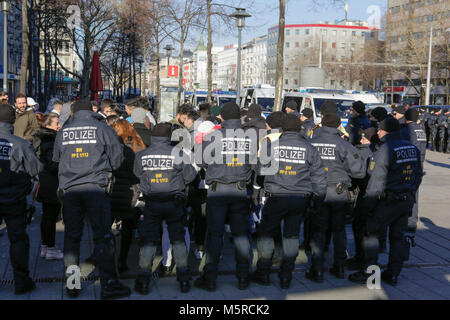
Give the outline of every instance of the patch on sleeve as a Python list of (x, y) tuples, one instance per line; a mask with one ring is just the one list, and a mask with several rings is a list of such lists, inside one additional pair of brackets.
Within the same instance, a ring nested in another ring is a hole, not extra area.
[(371, 161), (370, 164), (369, 168), (371, 172), (372, 171), (373, 171), (375, 167), (376, 163), (373, 161)]

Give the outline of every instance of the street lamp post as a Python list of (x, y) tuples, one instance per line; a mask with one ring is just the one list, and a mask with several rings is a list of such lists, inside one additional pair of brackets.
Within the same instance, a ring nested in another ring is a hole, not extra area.
[(242, 30), (245, 26), (245, 18), (250, 17), (252, 16), (250, 14), (246, 12), (244, 8), (236, 8), (236, 10), (232, 15), (231, 13), (230, 17), (236, 18), (236, 24), (238, 28), (238, 47), (237, 70), (237, 93), (236, 102), (239, 106), (240, 100), (241, 78), (241, 50), (242, 34)]
[(432, 50), (433, 32), (433, 28), (431, 26), (430, 30), (430, 34), (429, 53), (428, 61), (427, 76), (426, 91), (425, 100), (425, 104), (426, 106), (430, 105), (430, 101), (431, 77), (431, 70)]
[(169, 72), (168, 70), (170, 62), (170, 58), (171, 52), (175, 49), (169, 44), (165, 46), (164, 49), (165, 50), (167, 51), (167, 72)]
[(1, 1), (1, 11), (3, 12), (4, 18), (4, 23), (3, 28), (4, 34), (3, 39), (4, 37), (3, 52), (4, 56), (3, 57), (3, 90), (4, 92), (8, 92), (8, 13), (10, 10), (10, 6), (9, 1)]

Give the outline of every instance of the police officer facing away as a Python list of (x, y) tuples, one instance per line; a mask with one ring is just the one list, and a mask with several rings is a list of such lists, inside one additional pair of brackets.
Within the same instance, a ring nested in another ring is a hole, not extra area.
[(257, 182), (258, 186), (264, 188), (263, 192), (269, 198), (263, 209), (261, 223), (258, 229), (258, 238), (257, 245), (259, 258), (257, 264), (257, 270), (252, 276), (252, 280), (263, 285), (270, 285), (269, 275), (272, 264), (272, 256), (274, 249), (274, 238), (279, 232), (282, 220), (284, 220), (283, 243), (283, 255), (279, 275), (281, 289), (289, 289), (298, 251), (300, 225), (304, 218), (312, 196), (318, 205), (324, 200), (326, 189), (326, 172), (317, 150), (304, 138), (300, 132), (302, 127), (300, 119), (296, 115), (288, 114), (283, 121), (283, 133), (276, 143), (265, 140), (262, 147), (263, 151), (260, 156)]
[(170, 141), (171, 131), (171, 124), (156, 124), (152, 133), (152, 145), (147, 149), (140, 152), (136, 155), (134, 167), (135, 176), (140, 177), (140, 188), (146, 201), (145, 208), (138, 225), (138, 229), (142, 239), (142, 244), (139, 256), (139, 262), (140, 274), (135, 282), (135, 290), (144, 296), (150, 292), (150, 286), (153, 262), (161, 236), (162, 219), (166, 221), (176, 263), (177, 277), (180, 284), (180, 290), (184, 293), (188, 292), (190, 288), (189, 280), (190, 276), (188, 268), (187, 253), (185, 238), (185, 230), (183, 225), (184, 205), (186, 198), (185, 192), (186, 186), (195, 179), (197, 172), (191, 164), (191, 159), (180, 148), (172, 146)]
[(318, 129), (310, 143), (316, 147), (323, 162), (327, 173), (327, 178), (328, 184), (325, 201), (319, 212), (315, 213), (312, 219), (313, 228), (311, 245), (312, 249), (312, 266), (310, 271), (305, 274), (307, 278), (317, 282), (323, 282), (323, 276), (324, 252), (326, 233), (330, 224), (334, 245), (334, 264), (330, 271), (335, 277), (342, 279), (345, 277), (344, 272), (344, 266), (346, 258), (346, 242), (345, 219), (348, 209), (348, 204), (350, 199), (348, 190), (351, 185), (351, 178), (362, 179), (365, 175), (365, 171), (366, 167), (363, 158), (359, 156), (358, 150), (348, 142), (340, 137), (340, 132), (337, 128), (341, 125), (341, 120), (337, 114), (327, 114), (322, 120), (322, 128)]
[(13, 135), (15, 118), (15, 112), (11, 105), (3, 104), (0, 107), (0, 222), (5, 219), (10, 246), (10, 257), (14, 275), (15, 289), (15, 294), (23, 294), (33, 290), (35, 288), (35, 284), (29, 276), (29, 240), (26, 230), (26, 197), (31, 191), (32, 187), (31, 178), (39, 174), (43, 169), (43, 165), (36, 156), (32, 144), (23, 139)]
[(243, 291), (250, 285), (249, 270), (250, 266), (249, 259), (250, 245), (248, 237), (249, 231), (249, 217), (250, 200), (247, 196), (247, 187), (250, 183), (252, 177), (251, 158), (257, 154), (257, 133), (249, 129), (252, 138), (247, 137), (247, 133), (242, 130), (240, 116), (240, 109), (236, 103), (225, 103), (220, 114), (223, 119), (222, 128), (206, 135), (203, 144), (202, 161), (196, 161), (202, 167), (206, 169), (206, 184), (209, 186), (206, 205), (207, 230), (206, 247), (206, 262), (203, 275), (195, 280), (194, 286), (209, 291), (216, 291), (216, 281), (218, 274), (218, 265), (223, 245), (224, 226), (228, 218), (233, 236), (236, 256), (236, 273), (238, 280), (238, 288)]
[(389, 235), (390, 247), (388, 268), (381, 275), (382, 280), (392, 285), (396, 285), (404, 262), (409, 259), (409, 245), (405, 235), (408, 225), (408, 219), (415, 201), (415, 194), (422, 180), (422, 167), (420, 157), (420, 152), (417, 147), (402, 138), (399, 121), (389, 116), (379, 126), (378, 134), (382, 143), (379, 150), (372, 156), (369, 168), (370, 177), (364, 200), (364, 205), (367, 215), (366, 235), (363, 240), (364, 254), (364, 266), (362, 270), (349, 276), (350, 281), (361, 283), (366, 283), (368, 277), (367, 268), (372, 265), (377, 265), (378, 251), (378, 232), (389, 225)]
[(302, 128), (301, 132), (304, 138), (311, 138), (313, 133), (313, 128), (315, 127), (315, 123), (313, 117), (314, 117), (313, 110), (308, 108), (305, 108), (301, 113), (300, 119), (302, 122)]
[[(418, 109), (408, 109), (405, 114), (406, 125), (402, 130), (401, 128), (401, 133), (404, 139), (410, 142), (418, 148), (420, 152), (420, 158), (422, 167), (425, 160), (426, 152), (426, 134), (420, 125), (416, 124), (419, 118), (419, 113)], [(417, 190), (415, 199), (416, 199), (413, 209), (412, 216), (408, 220), (408, 232), (415, 233), (417, 228), (418, 214), (418, 205), (419, 195)]]
[[(117, 279), (114, 256), (114, 240), (110, 230), (112, 225), (108, 190), (110, 189), (112, 172), (120, 167), (123, 161), (123, 147), (113, 129), (98, 120), (98, 115), (93, 112), (91, 103), (85, 99), (74, 103), (72, 120), (63, 127), (58, 133), (55, 141), (53, 161), (59, 162), (59, 188), (63, 196), (63, 220), (65, 225), (64, 246), (64, 262), (66, 268), (79, 265), (80, 245), (83, 229), (83, 221), (86, 215), (90, 221), (94, 235), (96, 261), (100, 271), (101, 293), (102, 299), (111, 299), (125, 297), (130, 294), (130, 289), (121, 284)], [(80, 293), (79, 289), (65, 288), (70, 298), (76, 298)]]

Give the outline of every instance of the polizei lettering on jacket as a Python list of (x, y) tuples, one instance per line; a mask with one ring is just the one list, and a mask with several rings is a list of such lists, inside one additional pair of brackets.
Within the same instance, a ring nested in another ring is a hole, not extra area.
[(97, 144), (96, 136), (97, 138), (97, 127), (75, 127), (63, 129), (63, 145), (86, 144)]
[(0, 142), (0, 160), (7, 160), (7, 161), (11, 160), (11, 152), (13, 144), (8, 142)]
[(174, 168), (174, 161), (175, 157), (174, 156), (166, 155), (146, 155), (148, 156), (143, 156), (141, 160), (142, 166), (144, 171), (159, 171), (170, 170)]
[(306, 155), (306, 149), (304, 148), (295, 147), (287, 146), (278, 146), (274, 148), (274, 157), (275, 161), (290, 163), (304, 164), (305, 163)]
[(243, 154), (250, 154), (251, 143), (251, 139), (249, 138), (243, 138), (231, 137), (229, 138), (225, 138), (221, 139), (222, 147), (222, 154), (227, 155), (231, 155), (230, 154), (234, 155)]
[(423, 130), (419, 129), (420, 130), (415, 130), (416, 135), (417, 137), (417, 141), (421, 142), (425, 142), (427, 141), (426, 137), (426, 133)]
[(317, 149), (320, 155), (322, 160), (335, 160), (335, 150), (336, 146), (337, 145), (333, 144), (313, 143), (313, 147), (314, 145)]
[(418, 158), (417, 149), (413, 146), (404, 146), (402, 147), (394, 148), (394, 150), (396, 158), (396, 162), (397, 164), (401, 163), (410, 162), (414, 162), (418, 160)]

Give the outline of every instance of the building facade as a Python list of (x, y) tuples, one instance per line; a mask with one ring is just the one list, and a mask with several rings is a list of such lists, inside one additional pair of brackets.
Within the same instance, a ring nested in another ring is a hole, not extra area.
[(394, 102), (406, 101), (413, 104), (424, 103), (424, 95), (427, 72), (427, 67), (431, 29), (433, 38), (432, 67), (431, 80), (432, 84), (431, 93), (431, 104), (450, 104), (449, 89), (450, 63), (450, 0), (389, 0), (386, 21), (386, 58), (394, 63), (415, 66), (399, 68), (393, 68), (389, 71), (392, 75), (385, 90), (395, 92)]
[[(366, 41), (374, 36), (375, 28), (369, 26), (367, 22), (359, 21), (344, 20), (333, 25), (328, 22), (315, 24), (298, 24), (285, 26), (284, 68), (284, 77), (283, 81), (285, 89), (296, 89), (300, 87), (300, 75), (302, 67), (315, 66), (319, 65), (320, 56), (322, 51), (322, 67), (326, 70), (325, 88), (362, 90), (363, 84), (360, 79), (361, 70), (350, 63), (363, 62)], [(268, 29), (267, 60), (267, 83), (275, 86), (276, 73), (278, 26)]]
[(252, 86), (260, 84), (265, 84), (267, 80), (266, 78), (267, 60), (267, 42), (268, 36), (264, 35), (257, 38), (251, 40), (244, 44), (242, 48), (242, 80), (241, 82), (243, 86)]

